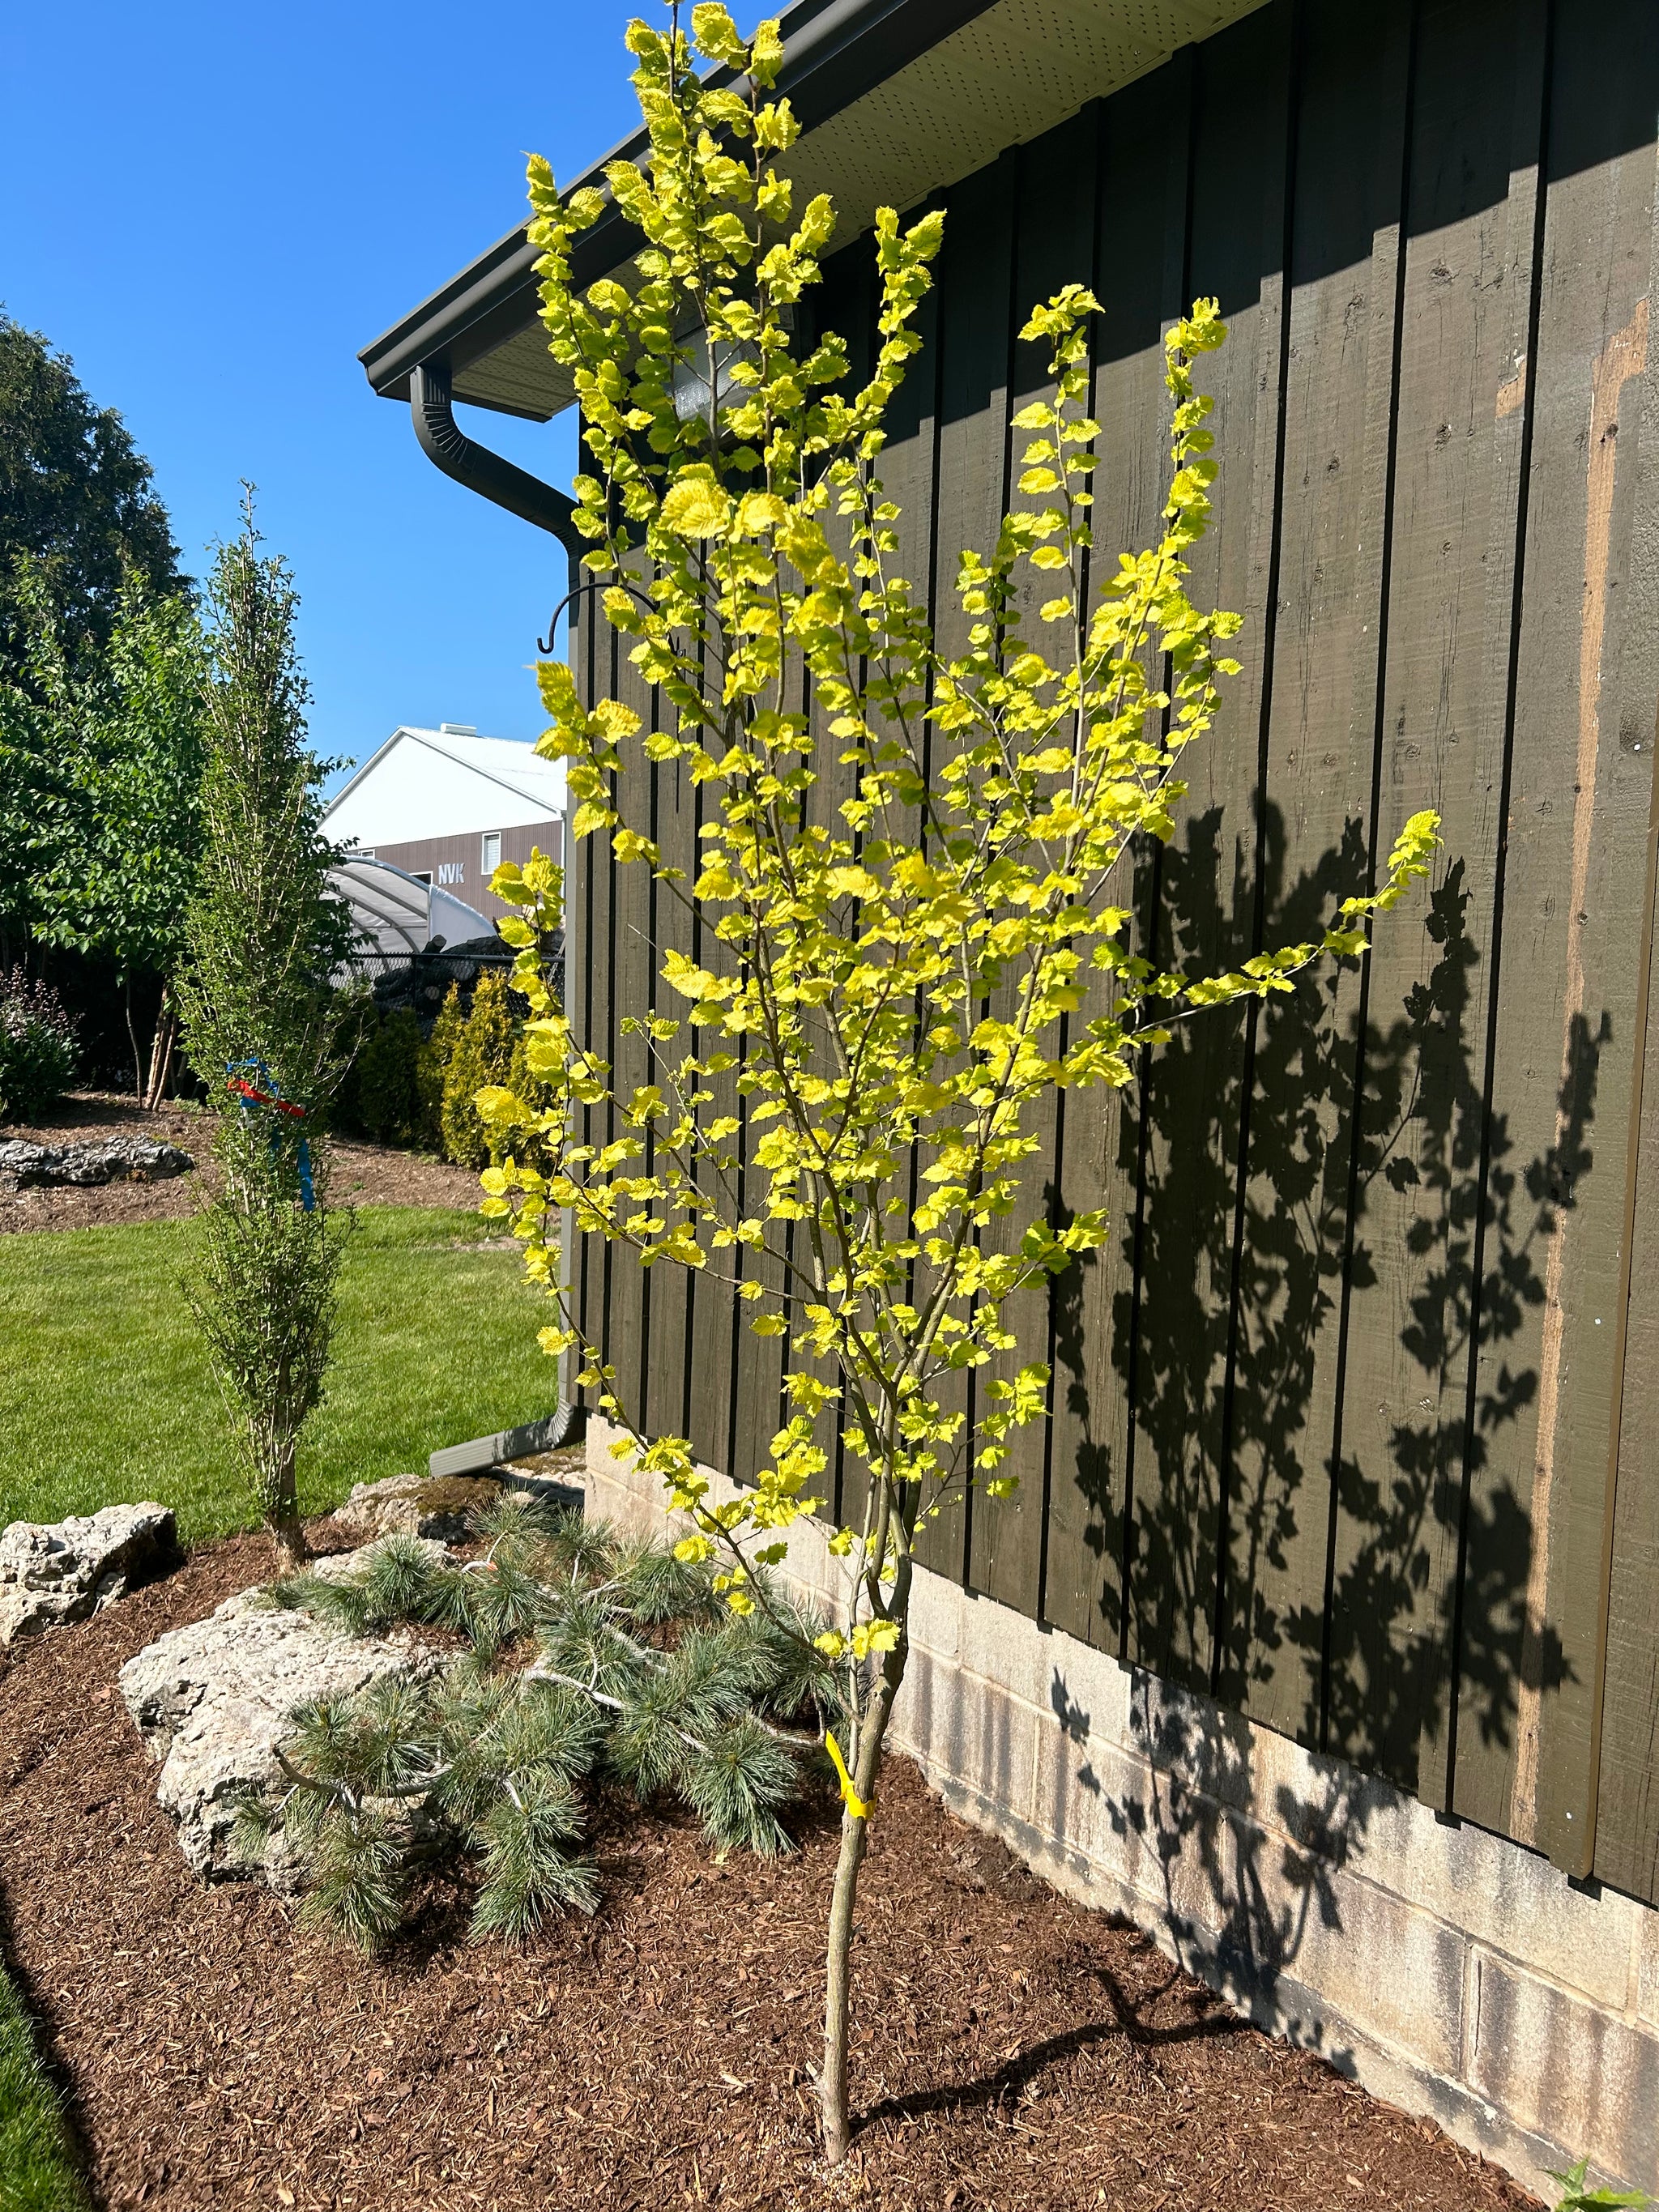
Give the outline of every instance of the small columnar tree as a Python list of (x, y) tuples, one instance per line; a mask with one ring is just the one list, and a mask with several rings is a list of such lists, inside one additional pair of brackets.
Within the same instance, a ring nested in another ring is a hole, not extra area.
[(305, 746), (307, 688), (294, 646), (296, 595), (283, 561), (261, 555), (249, 507), (242, 534), (219, 551), (210, 588), (203, 860), (198, 890), (186, 915), (187, 960), (179, 990), (185, 1049), (216, 1117), (213, 1144), (222, 1188), (202, 1217), (188, 1294), (206, 1340), (251, 1485), (283, 1567), (304, 1557), (295, 1468), (299, 1436), (322, 1391), (331, 1334), (336, 1282), (349, 1216), (330, 1209), (323, 1116), (340, 1072), (326, 976), (341, 944), (341, 910), (325, 894), (330, 849), (319, 831), (319, 764)]
[[(1020, 412), (1019, 503), (988, 548), (963, 551), (956, 580), (968, 646), (948, 656), (897, 560), (897, 512), (880, 481), (885, 416), (909, 358), (945, 218), (875, 216), (878, 345), (872, 374), (856, 386), (839, 337), (795, 340), (798, 310), (835, 225), (824, 197), (797, 211), (776, 163), (797, 135), (788, 103), (769, 97), (782, 54), (775, 23), (744, 42), (723, 6), (693, 8), (692, 34), (629, 27), (649, 156), (609, 166), (611, 198), (644, 235), (633, 283), (572, 283), (572, 246), (604, 204), (592, 190), (561, 200), (544, 163), (531, 165), (532, 222), (550, 349), (578, 391), (591, 469), (576, 481), (587, 569), (661, 713), (654, 728), (617, 699), (585, 706), (568, 666), (539, 671), (551, 726), (539, 749), (568, 760), (576, 837), (607, 832), (616, 860), (657, 877), (660, 978), (685, 1015), (626, 1013), (621, 1027), (649, 1049), (650, 1079), (622, 1090), (550, 1000), (538, 947), (557, 918), (558, 872), (542, 860), (495, 878), (521, 918), (504, 924), (532, 1011), (526, 1058), (550, 1100), (539, 1112), (504, 1086), (480, 1102), (517, 1150), (483, 1181), (563, 1311), (543, 1344), (581, 1350), (584, 1383), (690, 1525), (680, 1555), (718, 1566), (714, 1583), (735, 1613), (768, 1610), (793, 1522), (823, 1510), (828, 1423), (866, 1474), (860, 1513), (830, 1539), (848, 1569), (843, 1617), (822, 1637), (845, 1719), (825, 1739), (842, 1778), (842, 1837), (829, 1918), (822, 2124), (831, 2162), (848, 2148), (848, 2033), (852, 1922), (889, 1723), (905, 1671), (916, 1532), (975, 1481), (1006, 1495), (1011, 1431), (1048, 1413), (1049, 1371), (1015, 1343), (1008, 1304), (1106, 1237), (1103, 1208), (1055, 1221), (1032, 1174), (1039, 1108), (1057, 1086), (1123, 1085), (1176, 1024), (1287, 991), (1312, 961), (1362, 954), (1370, 920), (1427, 871), (1437, 823), (1425, 812), (1405, 823), (1373, 895), (1349, 899), (1317, 939), (1262, 951), (1233, 973), (1165, 972), (1137, 945), (1127, 884), (1136, 845), (1171, 836), (1185, 753), (1211, 730), (1238, 618), (1190, 599), (1186, 555), (1206, 528), (1215, 465), (1194, 365), (1224, 338), (1214, 301), (1200, 301), (1168, 334), (1169, 490), (1155, 543), (1112, 561), (1092, 540), (1089, 293), (1075, 283), (1034, 308), (1022, 334), (1048, 362), (1048, 392)], [(737, 1494), (717, 1500), (684, 1437), (650, 1436), (562, 1291), (551, 1230), (560, 1209), (650, 1266), (684, 1265), (726, 1290), (758, 1334), (786, 1338), (788, 1419)], [(647, 834), (650, 764), (675, 763), (702, 793), (699, 866), (677, 869)], [(957, 1385), (992, 1364), (970, 1440)], [(582, 1108), (592, 1127), (614, 1117), (612, 1142), (581, 1142)], [(698, 55), (729, 72), (719, 88), (694, 74)], [(828, 762), (850, 790), (836, 805), (824, 797)]]

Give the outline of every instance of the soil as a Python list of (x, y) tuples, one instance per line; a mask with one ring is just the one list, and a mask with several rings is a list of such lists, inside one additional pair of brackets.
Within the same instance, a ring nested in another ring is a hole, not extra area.
[(850, 2165), (832, 2179), (817, 2163), (811, 2081), (821, 1996), (820, 1936), (836, 1836), (828, 1794), (797, 1825), (801, 1853), (779, 1864), (713, 1861), (689, 1821), (602, 1801), (593, 1837), (606, 1893), (596, 1919), (562, 1921), (522, 1953), (467, 1944), (463, 1887), (434, 1882), (415, 1931), (371, 1962), (297, 1931), (273, 1896), (252, 1882), (204, 1890), (184, 1865), (114, 1680), (125, 1657), (270, 1570), (264, 1544), (245, 1537), (196, 1552), (179, 1571), (89, 1621), (0, 1659), (0, 1931), (47, 2034), (99, 2204), (198, 2212), (207, 2205), (503, 2212), (649, 2212), (684, 2203), (781, 2212), (854, 2206), (877, 2212), (1494, 2212), (1533, 2200), (1437, 2131), (1375, 2101), (1317, 2060), (1261, 2035), (1131, 1930), (1048, 1889), (994, 1843), (948, 1818), (905, 1761), (894, 1761), (874, 1820), (860, 1910), (854, 2066), (863, 2119)]
[[(53, 1145), (125, 1133), (178, 1145), (202, 1164), (176, 1177), (82, 1188), (15, 1189), (0, 1178), (0, 1231), (70, 1228), (185, 1218), (196, 1213), (211, 1193), (210, 1118), (201, 1107), (171, 1099), (153, 1113), (119, 1094), (72, 1093), (38, 1123), (0, 1126), (0, 1136)], [(443, 1162), (355, 1139), (336, 1136), (329, 1140), (334, 1164), (333, 1194), (337, 1202), (475, 1208), (480, 1197), (476, 1174)]]

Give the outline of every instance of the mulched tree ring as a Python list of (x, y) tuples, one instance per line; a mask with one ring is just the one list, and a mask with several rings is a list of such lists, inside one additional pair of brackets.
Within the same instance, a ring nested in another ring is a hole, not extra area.
[(597, 1919), (563, 1921), (523, 1954), (465, 1942), (465, 1895), (434, 1884), (416, 1930), (371, 1962), (296, 1932), (275, 1898), (252, 1882), (204, 1890), (188, 1875), (114, 1683), (120, 1663), (167, 1628), (196, 1618), (268, 1571), (264, 1542), (249, 1537), (202, 1549), (172, 1578), (10, 1657), (0, 1676), (0, 1883), (9, 1946), (32, 2006), (45, 2016), (100, 2205), (193, 2211), (216, 2204), (400, 2211), (651, 2212), (686, 2203), (777, 2212), (848, 2205), (883, 2212), (1519, 2212), (1533, 2200), (1436, 2130), (1375, 2101), (1315, 2058), (1261, 2036), (1133, 1932), (1050, 1891), (995, 1843), (950, 1819), (902, 1759), (885, 1781), (862, 1894), (854, 2065), (866, 2117), (850, 2166), (831, 2179), (817, 2166), (810, 2066), (817, 2057), (823, 1903), (835, 1856), (834, 1805), (814, 1810), (794, 1860), (713, 1864), (692, 1823), (605, 1804), (595, 1840), (606, 1887)]

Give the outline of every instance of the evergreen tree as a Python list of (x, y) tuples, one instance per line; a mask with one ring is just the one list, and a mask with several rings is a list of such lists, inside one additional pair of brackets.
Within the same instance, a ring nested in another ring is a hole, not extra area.
[(459, 983), (452, 981), (430, 1036), (422, 1046), (416, 1065), (416, 1085), (420, 1105), (419, 1142), (432, 1152), (441, 1153), (444, 1142), (442, 1115), (445, 1085), (448, 1069), (466, 1024), (466, 1012), (462, 1005)]
[(250, 505), (241, 536), (219, 551), (210, 587), (204, 815), (205, 843), (199, 890), (185, 918), (189, 961), (179, 986), (186, 1053), (217, 1114), (214, 1146), (222, 1189), (204, 1216), (188, 1295), (205, 1336), (251, 1484), (283, 1563), (304, 1555), (295, 1474), (298, 1437), (322, 1393), (331, 1333), (336, 1283), (349, 1217), (329, 1209), (325, 1154), (318, 1140), (340, 1071), (327, 975), (339, 949), (342, 910), (325, 894), (331, 850), (320, 834), (319, 765), (305, 747), (306, 687), (292, 635), (297, 599), (284, 563), (260, 555)]
[(507, 980), (499, 973), (485, 972), (475, 985), (471, 1009), (447, 1061), (443, 1079), (441, 1124), (445, 1153), (456, 1164), (481, 1170), (494, 1158), (489, 1138), (475, 1105), (476, 1094), (483, 1088), (504, 1083), (512, 1063), (516, 1030), (508, 1004)]

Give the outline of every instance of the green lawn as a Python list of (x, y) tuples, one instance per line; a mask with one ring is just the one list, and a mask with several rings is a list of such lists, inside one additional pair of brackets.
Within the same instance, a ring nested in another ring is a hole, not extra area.
[[(178, 1286), (192, 1231), (190, 1223), (166, 1223), (0, 1236), (0, 1525), (17, 1517), (45, 1522), (150, 1497), (175, 1506), (186, 1539), (232, 1532), (254, 1522), (206, 1359)], [(430, 1450), (550, 1413), (556, 1397), (556, 1369), (536, 1345), (536, 1330), (550, 1318), (544, 1297), (520, 1281), (519, 1247), (507, 1240), (484, 1241), (484, 1224), (469, 1212), (364, 1206), (343, 1267), (335, 1358), (326, 1395), (301, 1446), (301, 1504), (310, 1513), (339, 1503), (353, 1483), (423, 1468)]]
[(0, 1964), (0, 2212), (84, 2212), (87, 2199), (70, 2158), (68, 2139), (59, 2103), (41, 2065), (31, 2021), (3, 1967)]

